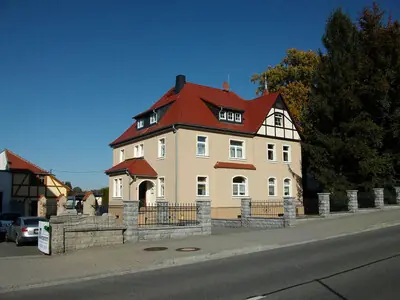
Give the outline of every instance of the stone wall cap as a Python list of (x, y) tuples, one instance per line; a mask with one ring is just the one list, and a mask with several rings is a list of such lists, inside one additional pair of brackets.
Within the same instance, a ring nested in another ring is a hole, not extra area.
[(350, 190), (345, 190), (348, 192), (358, 192), (358, 190), (352, 189)]
[(196, 202), (202, 202), (202, 201), (206, 202), (210, 202), (212, 200), (207, 198), (202, 199), (204, 198), (200, 198), (196, 199)]
[(138, 200), (123, 200), (123, 203), (137, 203), (140, 201)]
[(317, 193), (317, 195), (331, 195), (331, 193), (329, 192), (320, 192), (322, 193)]
[(373, 190), (384, 190), (384, 188), (373, 188)]

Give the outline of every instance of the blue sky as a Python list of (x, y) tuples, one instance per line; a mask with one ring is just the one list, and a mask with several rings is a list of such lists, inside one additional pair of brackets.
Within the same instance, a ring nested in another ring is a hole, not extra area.
[[(263, 71), (267, 66), (277, 64), (283, 57), (287, 48), (319, 49), (327, 17), (334, 8), (341, 7), (355, 18), (365, 5), (370, 5), (372, 1), (276, 0), (231, 1), (213, 0), (194, 1), (172, 0), (147, 1), (59, 0), (24, 1), (0, 0), (0, 149), (7, 148), (47, 170), (52, 169), (58, 178), (84, 188), (99, 188), (108, 184), (107, 178), (102, 171), (110, 167), (112, 162), (111, 149), (108, 144), (132, 124), (132, 116), (146, 109), (173, 85), (177, 74), (185, 74), (188, 81), (218, 87), (230, 76), (231, 89), (246, 99), (254, 98), (256, 86), (249, 82), (251, 75)], [(400, 5), (388, 0), (378, 2), (397, 19), (400, 15)]]

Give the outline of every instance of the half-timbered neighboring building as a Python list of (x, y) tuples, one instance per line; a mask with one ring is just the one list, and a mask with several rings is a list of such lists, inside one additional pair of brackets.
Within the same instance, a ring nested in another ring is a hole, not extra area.
[(186, 82), (185, 76), (177, 75), (175, 85), (165, 95), (147, 110), (135, 116), (135, 122), (110, 145), (113, 149), (113, 165), (108, 171), (110, 192), (109, 211), (122, 216), (122, 200), (139, 200), (142, 204), (155, 203), (157, 199), (164, 200), (174, 203), (188, 203), (200, 198), (210, 198), (213, 218), (230, 218), (240, 215), (241, 198), (248, 197), (258, 201), (265, 200), (276, 201), (283, 200), (283, 196), (292, 196), (298, 200), (298, 213), (302, 214), (301, 159), (300, 134), (280, 93), (265, 94), (252, 100), (245, 100), (230, 90), (226, 83), (221, 89)]
[(0, 212), (18, 212), (26, 216), (36, 216), (38, 212), (38, 208), (37, 201), (40, 195), (44, 195), (48, 199), (55, 199), (62, 194), (67, 195), (69, 188), (54, 176), (47, 171), (24, 159), (7, 149), (0, 152)]

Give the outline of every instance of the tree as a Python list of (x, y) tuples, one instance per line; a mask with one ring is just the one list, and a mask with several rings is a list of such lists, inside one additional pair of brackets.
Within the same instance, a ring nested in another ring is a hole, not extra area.
[(65, 184), (64, 185), (70, 188), (70, 190), (72, 190), (72, 186), (71, 182), (67, 181), (63, 183)]
[(269, 66), (265, 72), (253, 75), (251, 82), (258, 84), (256, 94), (259, 95), (263, 93), (265, 89), (265, 83), (267, 82), (269, 91), (272, 92), (280, 91), (287, 104), (292, 115), (297, 123), (301, 123), (301, 116), (304, 105), (308, 102), (308, 98), (316, 67), (318, 64), (320, 59), (317, 53), (313, 51), (303, 51), (295, 49), (288, 49), (284, 58), (281, 63), (273, 67)]
[(102, 199), (102, 206), (104, 207), (108, 207), (109, 203), (109, 187), (105, 187), (101, 188), (100, 192), (103, 194)]
[(305, 141), (304, 146), (309, 158), (309, 171), (322, 185), (327, 190), (335, 192), (366, 185), (370, 185), (385, 173), (384, 167), (388, 160), (380, 154), (379, 149), (382, 144), (384, 133), (382, 129), (364, 109), (364, 103), (359, 94), (360, 85), (359, 81), (360, 67), (362, 58), (359, 32), (348, 16), (340, 10), (336, 10), (330, 15), (322, 41), (326, 49), (326, 54), (319, 53), (320, 61), (315, 73), (315, 80), (305, 112), (304, 131)]
[(72, 191), (76, 194), (77, 193), (81, 193), (82, 191), (83, 190), (79, 187), (74, 187)]

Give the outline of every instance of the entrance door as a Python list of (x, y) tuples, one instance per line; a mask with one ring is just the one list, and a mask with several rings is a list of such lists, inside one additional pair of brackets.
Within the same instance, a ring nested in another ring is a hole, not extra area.
[(147, 181), (143, 181), (139, 186), (139, 209), (143, 207), (146, 207), (146, 203), (147, 185)]
[(36, 201), (31, 201), (30, 204), (30, 216), (38, 216), (38, 202)]

